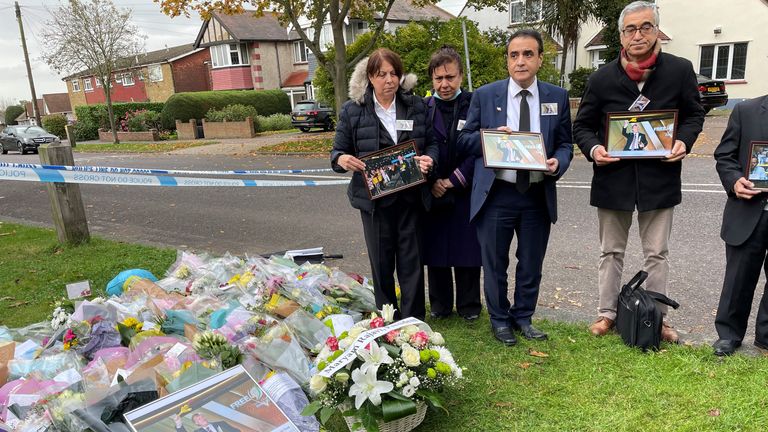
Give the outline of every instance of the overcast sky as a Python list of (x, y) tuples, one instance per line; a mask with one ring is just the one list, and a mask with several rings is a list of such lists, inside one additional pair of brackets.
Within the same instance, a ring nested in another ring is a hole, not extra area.
[[(158, 4), (148, 0), (113, 0), (119, 8), (132, 9), (132, 21), (147, 37), (145, 42), (146, 52), (194, 42), (201, 25), (201, 19), (194, 13), (190, 19), (179, 17), (172, 19), (161, 13)], [(13, 1), (0, 0), (0, 50), (3, 54), (4, 61), (0, 65), (0, 102), (5, 103), (31, 99), (17, 22), (15, 18)], [(50, 0), (19, 0), (20, 4), (37, 96), (41, 98), (42, 94), (66, 92), (66, 86), (59, 76), (41, 60), (40, 41), (39, 36), (46, 22), (50, 20), (50, 11), (55, 11), (60, 5), (60, 1)], [(445, 0), (438, 5), (455, 15), (459, 12), (463, 4), (462, 0)]]

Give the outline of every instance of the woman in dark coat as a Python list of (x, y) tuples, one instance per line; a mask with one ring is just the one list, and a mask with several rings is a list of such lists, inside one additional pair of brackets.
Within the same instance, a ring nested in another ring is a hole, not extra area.
[(457, 313), (469, 321), (477, 320), (481, 310), (480, 293), (480, 273), (481, 263), (480, 250), (475, 228), (469, 223), (470, 197), (475, 158), (457, 160), (455, 144), (467, 114), (472, 93), (462, 91), (463, 71), (460, 57), (454, 48), (445, 46), (431, 56), (428, 72), (433, 81), (434, 95), (426, 100), (428, 108), (427, 118), (432, 130), (432, 139), (439, 149), (437, 179), (432, 186), (433, 204), (421, 228), (424, 239), (424, 261), (427, 266), (429, 295), (432, 318), (448, 317), (452, 312), (454, 300), (454, 277), (455, 283)]
[[(398, 308), (397, 318), (408, 317), (425, 318), (425, 308), (423, 266), (419, 252), (421, 239), (418, 231), (424, 210), (429, 207), (431, 196), (426, 184), (401, 190), (374, 200), (369, 199), (368, 188), (362, 174), (366, 167), (365, 162), (358, 158), (379, 150), (411, 140), (415, 140), (419, 156), (414, 157), (421, 172), (427, 174), (432, 171), (438, 150), (427, 138), (426, 108), (421, 98), (408, 93), (416, 83), (415, 75), (404, 76), (402, 62), (399, 56), (390, 50), (381, 48), (373, 52), (369, 58), (357, 64), (350, 81), (350, 100), (342, 106), (331, 156), (332, 168), (337, 172), (354, 171), (348, 192), (351, 205), (360, 210), (367, 249), (371, 264), (375, 298), (379, 309), (385, 304), (391, 304)], [(395, 291), (395, 270), (401, 290), (401, 299), (399, 307)]]

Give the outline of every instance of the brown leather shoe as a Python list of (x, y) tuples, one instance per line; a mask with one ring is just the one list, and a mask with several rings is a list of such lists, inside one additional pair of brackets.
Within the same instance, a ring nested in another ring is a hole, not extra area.
[(615, 326), (615, 321), (603, 316), (600, 316), (589, 328), (591, 333), (596, 336), (604, 336)]
[(678, 332), (665, 321), (662, 324), (661, 332), (662, 340), (668, 342), (676, 344), (679, 343), (679, 337)]

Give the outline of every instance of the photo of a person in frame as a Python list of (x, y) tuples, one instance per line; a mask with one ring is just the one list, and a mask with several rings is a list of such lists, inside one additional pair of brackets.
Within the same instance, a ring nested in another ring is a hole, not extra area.
[(753, 155), (751, 159), (749, 176), (749, 180), (768, 180), (768, 176), (766, 175), (766, 171), (764, 167), (759, 164), (759, 159), (757, 155)]
[[(231, 426), (226, 422), (209, 422), (207, 418), (201, 413), (199, 412), (192, 415), (192, 421), (199, 427), (193, 431), (196, 432), (241, 432), (240, 429)], [(174, 417), (176, 432), (188, 432), (182, 423), (181, 415), (176, 414)]]
[(625, 137), (627, 141), (624, 147), (624, 151), (637, 151), (644, 150), (648, 143), (646, 136), (640, 131), (639, 124), (635, 122), (631, 124), (631, 132), (628, 131), (629, 121), (625, 121), (624, 126), (622, 133)]

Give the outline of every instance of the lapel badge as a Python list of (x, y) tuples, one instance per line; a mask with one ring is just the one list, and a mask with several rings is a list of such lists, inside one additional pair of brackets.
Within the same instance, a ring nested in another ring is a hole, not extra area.
[(501, 112), (501, 107), (496, 107), (496, 110), (499, 112)]

